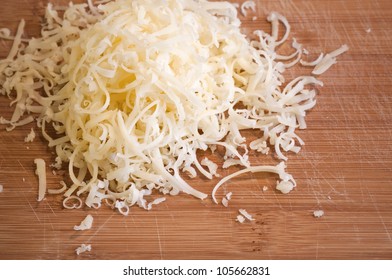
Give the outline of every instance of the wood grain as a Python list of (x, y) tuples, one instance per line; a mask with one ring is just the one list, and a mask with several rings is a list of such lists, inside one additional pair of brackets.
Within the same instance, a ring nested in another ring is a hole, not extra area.
[[(64, 210), (61, 205), (61, 196), (49, 196), (42, 202), (37, 202), (37, 179), (34, 174), (33, 158), (41, 157), (48, 161), (53, 160), (53, 152), (39, 136), (32, 144), (23, 143), (30, 127), (19, 128), (9, 133), (2, 128), (0, 132), (0, 182), (4, 187), (4, 192), (0, 194), (0, 259), (392, 259), (392, 104), (390, 67), (392, 63), (392, 2), (388, 0), (280, 0), (258, 1), (257, 12), (244, 19), (243, 28), (248, 32), (260, 28), (270, 30), (265, 18), (270, 11), (278, 11), (287, 17), (292, 27), (292, 35), (314, 54), (333, 50), (346, 42), (351, 50), (339, 58), (339, 63), (321, 77), (325, 84), (317, 98), (318, 104), (307, 116), (308, 129), (299, 133), (306, 144), (298, 155), (289, 154), (288, 169), (297, 180), (298, 188), (288, 195), (283, 195), (271, 189), (276, 177), (255, 174), (232, 180), (222, 188), (234, 193), (229, 209), (213, 204), (210, 199), (203, 201), (184, 195), (168, 198), (167, 202), (147, 211), (132, 207), (131, 216), (125, 217), (105, 207), (101, 209)], [(0, 13), (0, 27), (9, 27), (15, 31), (20, 17), (27, 20), (26, 34), (30, 36), (39, 34), (40, 18), (43, 14), (46, 1), (22, 0), (2, 1)], [(90, 231), (75, 232), (72, 227), (79, 223), (88, 212), (95, 217), (94, 226)], [(234, 221), (239, 208), (244, 208), (257, 219), (241, 225)], [(216, 182), (199, 178), (189, 181), (198, 188), (209, 193)], [(48, 186), (55, 189), (66, 174), (65, 170), (55, 176), (48, 171)], [(6, 98), (0, 96), (0, 115), (8, 116), (12, 111)], [(77, 257), (74, 250), (83, 243), (92, 245), (92, 251)], [(272, 163), (277, 161), (270, 157), (251, 156), (252, 164)], [(0, 40), (0, 57), (6, 56), (10, 44)], [(311, 213), (319, 209), (325, 210), (325, 215), (317, 220)], [(289, 76), (305, 71), (296, 67)], [(262, 191), (263, 185), (271, 186), (267, 192)], [(249, 20), (255, 15), (259, 18), (255, 21)]]

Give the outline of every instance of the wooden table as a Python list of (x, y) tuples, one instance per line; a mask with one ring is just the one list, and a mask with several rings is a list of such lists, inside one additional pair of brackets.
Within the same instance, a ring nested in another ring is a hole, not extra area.
[[(235, 193), (228, 208), (213, 204), (210, 198), (202, 201), (186, 195), (168, 197), (167, 202), (148, 211), (133, 207), (130, 215), (125, 217), (106, 207), (99, 209), (66, 210), (62, 208), (60, 196), (49, 196), (42, 202), (37, 202), (38, 181), (34, 173), (33, 158), (40, 157), (48, 161), (53, 160), (53, 152), (40, 135), (32, 144), (25, 144), (24, 138), (30, 130), (29, 125), (7, 133), (3, 127), (0, 132), (0, 182), (4, 187), (4, 192), (0, 194), (0, 259), (392, 259), (392, 79), (390, 74), (392, 62), (392, 2), (388, 0), (272, 0), (257, 2), (257, 13), (251, 13), (242, 25), (248, 32), (260, 28), (270, 30), (265, 18), (270, 11), (277, 11), (286, 16), (292, 27), (292, 35), (312, 53), (328, 52), (344, 44), (350, 45), (349, 52), (338, 58), (339, 62), (320, 78), (325, 84), (317, 98), (318, 105), (307, 115), (308, 130), (298, 132), (306, 144), (298, 155), (289, 154), (288, 169), (297, 180), (298, 187), (287, 196), (272, 189), (276, 177), (261, 175), (243, 176), (224, 185), (224, 189)], [(2, 1), (0, 12), (0, 27), (9, 27), (14, 31), (20, 18), (24, 17), (27, 23), (26, 35), (38, 35), (40, 19), (47, 1), (22, 0)], [(77, 233), (72, 227), (81, 221), (88, 212), (95, 217), (93, 229)], [(199, 178), (189, 182), (197, 188), (209, 193), (217, 180), (210, 181)], [(235, 220), (239, 208), (244, 208), (255, 217), (256, 221), (240, 224)], [(55, 176), (48, 170), (48, 185), (53, 188), (66, 176), (64, 171)], [(6, 98), (0, 97), (1, 115), (9, 115), (12, 111)], [(252, 156), (252, 164), (275, 163), (272, 157)], [(92, 245), (92, 251), (79, 256), (73, 251), (83, 243)], [(4, 58), (10, 45), (0, 41), (0, 55)], [(318, 219), (313, 217), (313, 210), (324, 209), (325, 215)], [(263, 185), (271, 186), (268, 191), (262, 192)], [(259, 18), (255, 21), (250, 20), (254, 16)], [(233, 170), (221, 172), (227, 174)]]

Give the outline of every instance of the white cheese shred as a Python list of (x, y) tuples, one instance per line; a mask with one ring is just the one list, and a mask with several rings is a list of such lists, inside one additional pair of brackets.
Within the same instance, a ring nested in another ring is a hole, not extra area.
[(34, 162), (36, 165), (36, 175), (37, 175), (39, 180), (38, 199), (36, 200), (41, 201), (44, 199), (46, 191), (47, 184), (46, 183), (46, 165), (44, 160), (37, 158), (39, 159), (35, 159)]
[(247, 10), (251, 9), (254, 13), (256, 10), (256, 5), (255, 1), (251, 0), (250, 0), (243, 2), (241, 6), (241, 11), (242, 15), (246, 17), (247, 15)]
[(33, 142), (36, 136), (35, 132), (33, 128), (32, 127), (28, 135), (25, 137), (24, 142)]
[(80, 198), (76, 196), (68, 196), (70, 197), (66, 197), (63, 201), (63, 207), (66, 209), (78, 209), (82, 207), (83, 203), (81, 199), (82, 198)]
[(251, 221), (255, 220), (254, 219), (245, 209), (239, 209), (239, 213), (248, 220)]
[(90, 252), (91, 250), (92, 249), (90, 243), (89, 245), (81, 244), (81, 246), (75, 249), (76, 254), (79, 255), (86, 252)]
[[(76, 4), (54, 7), (51, 3), (47, 6), (40, 36), (29, 39), (22, 38), (26, 21), (21, 20), (15, 35), (7, 28), (0, 28), (0, 38), (13, 41), (8, 56), (0, 60), (0, 94), (9, 98), (14, 111), (9, 119), (0, 116), (0, 122), (9, 131), (32, 122), (36, 123), (42, 135), (56, 154), (55, 162), (50, 165), (58, 170), (67, 166), (70, 184), (48, 193), (62, 193), (64, 197), (63, 206), (68, 209), (80, 208), (84, 204), (89, 207), (100, 208), (103, 202), (126, 216), (134, 204), (146, 210), (165, 200), (161, 198), (150, 202), (145, 198), (155, 192), (165, 195), (175, 195), (182, 192), (204, 200), (208, 196), (188, 184), (184, 177), (202, 176), (209, 179), (219, 176), (217, 164), (206, 158), (199, 160), (200, 152), (217, 150), (224, 153), (223, 168), (237, 166), (243, 169), (221, 179), (212, 191), (213, 201), (220, 186), (229, 180), (246, 172), (263, 172), (276, 173), (279, 177), (277, 188), (286, 194), (296, 186), (293, 178), (285, 172), (283, 163), (276, 166), (250, 166), (249, 148), (266, 155), (273, 149), (280, 160), (287, 161), (290, 153), (298, 153), (304, 143), (295, 132), (296, 128), (306, 129), (306, 112), (315, 106), (316, 87), (323, 84), (315, 78), (336, 62), (336, 57), (349, 49), (346, 45), (312, 62), (306, 62), (300, 59), (306, 51), (294, 38), (291, 42), (292, 54), (282, 55), (278, 48), (288, 40), (291, 28), (287, 18), (273, 11), (268, 17), (273, 32), (255, 31), (255, 39), (246, 38), (242, 32), (236, 5), (225, 2), (182, 0), (152, 1), (146, 0), (129, 0), (99, 1), (87, 0), (86, 4)], [(290, 81), (285, 80), (284, 71), (297, 63), (314, 67), (313, 75), (297, 77)], [(38, 201), (44, 198), (46, 187), (45, 167), (43, 160), (36, 160), (39, 182)], [(256, 11), (256, 1), (243, 1), (240, 10), (245, 17), (250, 10)], [(242, 132), (251, 129), (258, 133), (257, 139), (248, 144)], [(32, 142), (35, 133), (33, 129), (25, 139)]]
[(4, 188), (3, 185), (0, 184), (0, 193), (3, 192)]
[[(296, 186), (296, 184), (294, 180), (291, 175), (285, 172), (285, 164), (282, 162), (276, 166), (257, 166), (251, 167), (238, 171), (227, 176), (220, 180), (215, 186), (212, 192), (212, 197), (214, 202), (217, 203), (217, 201), (215, 195), (218, 189), (227, 181), (234, 178), (247, 172), (257, 173), (258, 172), (263, 172), (274, 173), (278, 174), (281, 180), (282, 180), (278, 185), (286, 184), (291, 186), (290, 190)], [(289, 192), (284, 192), (287, 193)]]
[(323, 74), (325, 72), (334, 64), (337, 62), (336, 59), (336, 57), (342, 54), (347, 51), (349, 49), (347, 45), (342, 45), (340, 48), (332, 52), (327, 54), (322, 58), (320, 62), (319, 61), (312, 72), (312, 74), (317, 75)]
[(47, 190), (48, 194), (59, 194), (63, 193), (67, 190), (67, 186), (64, 181), (60, 181), (60, 184), (62, 187), (58, 189), (49, 189)]
[(222, 202), (221, 202), (224, 207), (228, 207), (228, 201), (229, 201), (225, 196), (223, 199), (222, 197)]
[(80, 231), (91, 229), (93, 222), (93, 218), (89, 213), (85, 218), (80, 224), (81, 225), (75, 225), (73, 230)]
[(241, 215), (237, 215), (236, 220), (237, 221), (240, 223), (244, 223), (246, 219), (245, 218), (245, 217)]

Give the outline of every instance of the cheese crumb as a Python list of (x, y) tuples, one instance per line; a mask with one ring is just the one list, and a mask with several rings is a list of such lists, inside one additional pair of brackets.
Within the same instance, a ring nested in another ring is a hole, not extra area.
[(4, 188), (3, 189), (3, 185), (0, 184), (0, 193), (3, 192)]
[(317, 210), (313, 212), (314, 217), (319, 218), (323, 216), (324, 215), (324, 211), (322, 210)]
[(244, 223), (245, 219), (242, 215), (237, 215), (236, 220), (237, 221), (241, 223)]
[(88, 251), (89, 253), (91, 250), (91, 245), (87, 245), (83, 244), (81, 246), (76, 249), (75, 250), (77, 255), (79, 255), (83, 253)]
[(284, 194), (286, 194), (290, 192), (295, 186), (294, 185), (291, 181), (282, 181), (277, 184), (276, 189), (280, 191)]
[(241, 214), (247, 219), (251, 221), (255, 219), (252, 218), (252, 214), (251, 216), (245, 209), (239, 209), (240, 214)]
[(79, 231), (81, 231), (91, 229), (93, 222), (93, 218), (90, 214), (85, 217), (85, 218), (80, 224), (79, 226), (74, 225), (74, 230)]
[(31, 128), (31, 130), (29, 134), (25, 137), (24, 142), (33, 142), (34, 138), (35, 140), (36, 135), (33, 128)]
[(262, 191), (265, 192), (269, 189), (268, 188), (267, 186), (263, 186), (263, 187)]

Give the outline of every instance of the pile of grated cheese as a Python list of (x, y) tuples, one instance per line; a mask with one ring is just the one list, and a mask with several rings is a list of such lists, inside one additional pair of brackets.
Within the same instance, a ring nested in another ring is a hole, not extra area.
[[(314, 74), (321, 74), (336, 62), (336, 56), (347, 50), (346, 45), (312, 63), (301, 60), (304, 50), (298, 42), (292, 41), (292, 55), (281, 55), (276, 49), (288, 40), (290, 26), (286, 19), (278, 13), (272, 13), (268, 18), (272, 26), (272, 34), (256, 31), (257, 40), (250, 40), (241, 31), (236, 8), (232, 3), (200, 0), (169, 0), (165, 1), (131, 0), (101, 1), (95, 5), (89, 0), (86, 4), (70, 4), (59, 13), (50, 3), (47, 7), (40, 38), (23, 39), (25, 21), (21, 21), (14, 37), (7, 28), (0, 29), (0, 37), (15, 40), (8, 56), (0, 61), (0, 92), (11, 99), (14, 112), (9, 120), (1, 118), (0, 123), (6, 124), (8, 130), (36, 121), (49, 146), (54, 148), (57, 156), (53, 167), (59, 169), (67, 166), (72, 184), (62, 187), (65, 201), (82, 199), (87, 206), (97, 208), (105, 201), (127, 216), (130, 206), (136, 205), (147, 209), (165, 199), (161, 197), (149, 203), (146, 199), (155, 189), (164, 194), (174, 195), (183, 192), (204, 200), (208, 196), (190, 186), (183, 178), (201, 176), (211, 179), (217, 175), (217, 165), (207, 158), (198, 159), (197, 151), (215, 150), (219, 146), (225, 150), (224, 168), (236, 165), (244, 168), (222, 179), (213, 190), (212, 197), (216, 203), (215, 193), (225, 181), (247, 172), (269, 172), (278, 174), (277, 188), (285, 194), (297, 186), (292, 176), (285, 171), (286, 152), (298, 153), (303, 142), (294, 131), (306, 128), (305, 115), (315, 104), (316, 86), (321, 86), (322, 82), (313, 76), (300, 76), (286, 83), (283, 72), (300, 61), (303, 65), (316, 67)], [(248, 154), (249, 148), (267, 154), (272, 146), (281, 162), (275, 166), (250, 166)], [(259, 138), (248, 144), (242, 133), (246, 129), (253, 129)], [(40, 160), (40, 187), (44, 179), (43, 163)], [(43, 199), (46, 186), (41, 187), (39, 199)], [(284, 36), (278, 37), (280, 28), (284, 28)]]

